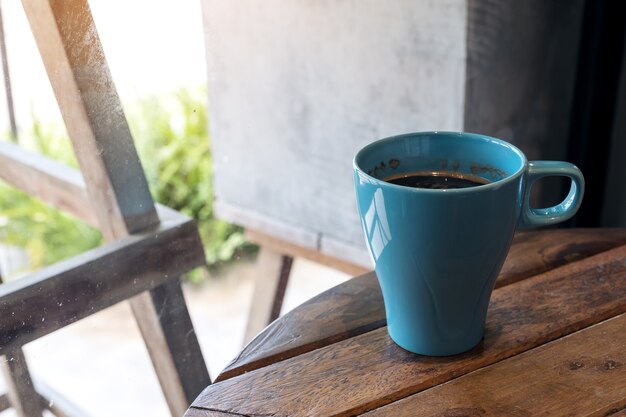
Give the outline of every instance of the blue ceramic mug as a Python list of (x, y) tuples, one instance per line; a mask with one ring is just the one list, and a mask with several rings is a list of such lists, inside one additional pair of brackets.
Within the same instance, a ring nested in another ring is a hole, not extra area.
[[(496, 278), (505, 260), (516, 228), (554, 224), (569, 219), (579, 208), (584, 190), (584, 179), (579, 169), (568, 162), (542, 161), (529, 162), (520, 150), (505, 141), (477, 134), (450, 132), (425, 132), (395, 136), (372, 143), (358, 152), (353, 162), (358, 208), (369, 251), (374, 261), (384, 300), (389, 334), (396, 343), (407, 350), (424, 355), (443, 356), (464, 352), (478, 344), (483, 336), (487, 309)], [(390, 177), (398, 178), (415, 172), (424, 173), (441, 172), (470, 177), (488, 183), (467, 188), (445, 189), (413, 188), (384, 181)], [(529, 202), (530, 192), (534, 182), (545, 176), (563, 176), (571, 178), (570, 192), (560, 204), (547, 208), (532, 208)]]

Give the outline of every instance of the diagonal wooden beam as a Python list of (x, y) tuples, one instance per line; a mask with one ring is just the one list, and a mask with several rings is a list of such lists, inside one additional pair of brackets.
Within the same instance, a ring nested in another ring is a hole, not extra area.
[[(36, 391), (30, 374), (25, 356), (21, 348), (17, 348), (11, 351), (5, 351), (0, 352), (0, 371), (3, 375), (7, 390), (7, 394), (0, 395), (0, 412), (9, 408), (13, 408), (18, 417), (41, 417), (44, 407), (39, 401), (33, 401), (33, 397), (38, 399), (39, 395)], [(0, 285), (4, 282), (0, 274)]]
[(5, 39), (4, 22), (1, 4), (0, 5), (0, 56), (2, 63), (2, 70), (4, 77), (4, 86), (7, 104), (8, 116), (9, 117), (10, 129), (12, 140), (17, 141), (18, 137), (17, 128), (12, 90), (12, 86), (9, 68), (8, 56)]
[(35, 400), (40, 397), (35, 390), (22, 349), (18, 348), (10, 351), (3, 350), (3, 356), (0, 356), (0, 370), (1, 370), (7, 385), (7, 397), (11, 406), (15, 411), (18, 417), (41, 417), (43, 408), (40, 402)]
[[(85, 182), (88, 196), (105, 239), (111, 242), (159, 223), (159, 219), (109, 70), (87, 0), (22, 0), (24, 8), (72, 142)], [(139, 294), (130, 300), (133, 313), (137, 320), (172, 415), (182, 415), (193, 399), (210, 381), (198, 342), (180, 289), (166, 285), (167, 298), (153, 292)], [(171, 340), (170, 336), (180, 330), (173, 327), (184, 325), (185, 340)], [(193, 363), (195, 373), (191, 371), (181, 363)], [(179, 357), (185, 357), (188, 361), (180, 362)]]
[(82, 175), (79, 171), (39, 154), (26, 151), (16, 145), (6, 142), (0, 142), (0, 178), (9, 184), (60, 209), (70, 213), (93, 227), (99, 227), (98, 220), (89, 200)]
[(110, 241), (158, 223), (158, 218), (121, 104), (105, 59), (103, 50), (86, 0), (23, 0), (24, 9), (58, 103), (84, 178), (88, 195), (104, 236)]

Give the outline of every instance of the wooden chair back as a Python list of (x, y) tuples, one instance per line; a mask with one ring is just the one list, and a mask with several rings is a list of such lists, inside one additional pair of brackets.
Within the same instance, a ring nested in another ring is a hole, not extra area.
[(58, 103), (80, 167), (80, 172), (38, 155), (30, 154), (7, 142), (0, 142), (0, 178), (20, 189), (74, 215), (101, 230), (107, 243), (103, 246), (41, 270), (19, 280), (0, 285), (0, 354), (13, 359), (4, 363), (9, 385), (8, 395), (0, 398), (0, 407), (12, 405), (20, 416), (40, 416), (47, 401), (32, 401), (40, 396), (33, 385), (21, 349), (24, 344), (121, 301), (129, 300), (151, 358), (172, 416), (180, 416), (210, 380), (186, 306), (179, 280), (180, 275), (205, 263), (203, 248), (194, 222), (181, 214), (154, 203), (112, 78), (103, 51), (87, 0), (23, 0), (23, 6)]

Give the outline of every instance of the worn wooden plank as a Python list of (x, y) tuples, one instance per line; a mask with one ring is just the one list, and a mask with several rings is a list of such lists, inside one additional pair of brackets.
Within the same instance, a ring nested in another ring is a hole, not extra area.
[(195, 224), (185, 216), (179, 215), (176, 219), (166, 220), (154, 229), (100, 247), (33, 273), (21, 279), (4, 284), (0, 288), (0, 354), (4, 353), (125, 299), (146, 290), (154, 288), (178, 276), (181, 272), (205, 263), (204, 256)]
[[(45, 406), (40, 405), (36, 401), (33, 403), (32, 399), (38, 396), (34, 386), (25, 356), (21, 348), (17, 348), (11, 351), (5, 353), (0, 358), (0, 369), (3, 375), (8, 392), (5, 398), (6, 404), (0, 403), (0, 411), (7, 408), (13, 407), (18, 417), (22, 417), (41, 416)], [(0, 285), (4, 282), (0, 273)]]
[(40, 402), (35, 400), (39, 397), (35, 389), (27, 364), (26, 359), (22, 350), (20, 348), (11, 350), (3, 350), (0, 365), (5, 382), (7, 386), (7, 396), (12, 407), (15, 411), (18, 417), (41, 417), (43, 410)]
[(2, 12), (2, 7), (0, 4), (0, 53), (2, 64), (2, 72), (4, 80), (4, 90), (6, 98), (6, 102), (10, 127), (11, 138), (15, 141), (18, 139), (18, 132), (15, 114), (11, 78), (10, 74), (8, 56), (5, 39), (4, 20)]
[(615, 247), (626, 243), (626, 228), (593, 228), (581, 229), (558, 229), (524, 232), (517, 233), (515, 237), (507, 259), (497, 280), (496, 287), (502, 286), (549, 270), (557, 267)]
[(381, 328), (218, 383), (204, 391), (193, 405), (231, 413), (258, 415), (352, 415), (374, 409), (475, 370), (503, 360), (599, 322), (626, 312), (626, 245), (611, 250), (498, 289), (494, 293), (488, 314), (485, 338), (476, 348), (464, 354), (448, 357), (429, 357), (412, 354), (395, 345), (388, 336), (386, 328)]
[[(87, 0), (22, 0), (24, 8), (56, 97), (85, 180), (87, 193), (102, 233), (109, 242), (158, 224), (159, 220), (119, 98), (109, 70)], [(210, 382), (203, 359), (196, 363), (197, 368), (205, 370), (201, 380), (192, 380), (198, 373), (184, 374), (188, 367), (176, 368), (181, 362), (173, 356), (180, 355), (198, 360), (202, 358), (199, 344), (194, 338), (181, 341), (167, 340), (168, 334), (177, 332), (171, 326), (184, 315), (188, 316), (186, 305), (156, 305), (155, 301), (166, 303), (180, 300), (174, 291), (167, 297), (154, 297), (150, 294), (140, 294), (130, 300), (134, 315), (140, 327), (172, 416), (182, 415), (193, 398), (184, 395)], [(194, 332), (188, 317), (182, 323), (186, 326), (185, 333)]]
[(604, 417), (625, 417), (626, 415), (626, 406), (620, 410), (613, 410), (613, 412), (609, 414), (605, 414), (607, 415)]
[(246, 228), (246, 235), (248, 239), (264, 247), (267, 247), (276, 252), (294, 257), (301, 257), (330, 267), (351, 275), (360, 275), (365, 273), (372, 268), (367, 268), (361, 265), (355, 264), (323, 252), (318, 248), (312, 248), (295, 244), (282, 238), (270, 235), (251, 228)]
[(19, 146), (4, 142), (0, 142), (0, 178), (15, 187), (56, 207), (72, 214), (87, 223), (95, 227), (99, 226), (97, 218), (87, 195), (83, 178), (80, 172), (44, 156), (23, 150)]
[[(150, 294), (144, 292), (130, 299), (130, 306), (144, 340), (158, 379), (160, 383), (172, 417), (182, 414), (189, 404), (190, 399), (185, 396), (186, 391), (182, 383), (190, 380), (175, 367), (177, 363), (173, 355), (168, 342), (166, 331), (162, 326), (162, 322), (170, 323), (167, 317), (160, 317), (159, 312), (168, 313), (169, 309), (158, 308)], [(211, 383), (207, 372), (206, 377), (192, 385), (202, 384), (207, 385)], [(198, 368), (202, 369), (204, 362), (198, 363)], [(181, 304), (186, 313), (186, 306)], [(178, 341), (179, 345), (184, 342)]]
[(299, 306), (268, 326), (260, 335), (247, 345), (215, 380), (220, 381), (333, 343), (384, 326), (386, 322), (382, 297), (375, 273), (371, 272), (334, 287)]
[[(190, 404), (211, 381), (200, 349), (182, 349), (181, 346), (199, 346), (196, 333), (187, 310), (184, 296), (178, 276), (150, 291), (151, 304), (160, 308), (155, 316), (160, 322), (157, 326), (146, 326), (139, 322), (141, 333), (153, 331), (154, 327), (162, 328), (164, 345), (158, 352), (154, 352), (155, 357), (161, 357), (162, 362), (170, 357), (174, 364), (170, 369), (178, 370), (176, 375), (165, 375), (160, 379), (171, 382), (184, 376), (185, 380), (180, 382), (180, 386), (187, 401), (184, 408)], [(195, 250), (202, 252), (202, 248), (198, 245)], [(148, 337), (144, 333), (144, 338)]]
[[(273, 250), (266, 246), (261, 246), (260, 252), (257, 258), (255, 275), (255, 283), (244, 336), (244, 343), (249, 342), (253, 338), (270, 323), (278, 317), (284, 296), (291, 269), (293, 258), (282, 254)], [(278, 311), (274, 310), (278, 307)]]
[[(65, 165), (45, 156), (26, 151), (15, 145), (5, 142), (0, 142), (0, 178), (15, 187), (20, 189), (28, 194), (44, 201), (59, 209), (69, 212), (88, 224), (99, 227), (98, 222), (93, 211), (90, 207), (90, 202), (85, 189), (86, 185), (80, 171)], [(156, 207), (159, 218), (172, 220), (185, 217), (174, 210), (157, 203)]]
[[(385, 325), (385, 314), (382, 298), (375, 274), (371, 273), (352, 279), (313, 298), (272, 324), (244, 348), (240, 353), (222, 372), (215, 381), (219, 381), (337, 342)], [(571, 229), (524, 232), (515, 236), (510, 252), (497, 283), (499, 287), (576, 260), (581, 259), (626, 243), (626, 229)]]
[(87, 187), (87, 193), (103, 234), (109, 240), (119, 238), (157, 223), (158, 219), (143, 171), (112, 79), (89, 7), (86, 0), (22, 0), (24, 9), (60, 109)]
[(581, 417), (604, 416), (626, 406), (626, 322), (626, 314), (617, 317), (498, 363), (388, 405), (366, 414), (370, 417), (391, 416), (395, 417), (469, 415), (549, 416), (554, 417), (575, 415)]
[(0, 413), (11, 407), (8, 397), (6, 394), (0, 394)]
[(197, 409), (192, 407), (187, 410), (183, 417), (231, 417), (236, 416), (243, 417), (240, 415), (229, 413), (225, 413), (217, 411), (210, 410), (204, 409)]

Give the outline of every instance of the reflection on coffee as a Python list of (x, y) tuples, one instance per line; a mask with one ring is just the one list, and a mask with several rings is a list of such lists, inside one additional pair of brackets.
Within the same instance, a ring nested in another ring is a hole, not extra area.
[(419, 171), (391, 176), (383, 179), (385, 181), (393, 184), (416, 188), (435, 189), (453, 189), (466, 188), (488, 184), (490, 181), (478, 176), (462, 173), (446, 171)]

